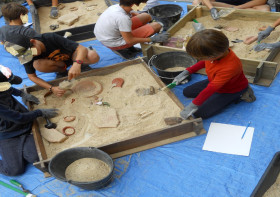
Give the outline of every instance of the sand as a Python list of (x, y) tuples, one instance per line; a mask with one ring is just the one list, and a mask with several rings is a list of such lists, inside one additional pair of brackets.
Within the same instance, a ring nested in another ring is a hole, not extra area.
[[(57, 19), (53, 19), (49, 17), (50, 13), (51, 6), (47, 7), (42, 7), (38, 8), (38, 11), (40, 23), (41, 33), (51, 32), (72, 28), (87, 25), (96, 23), (98, 18), (100, 14), (104, 12), (108, 7), (105, 2), (105, 0), (88, 0), (86, 1), (78, 1), (70, 3), (62, 3), (60, 4), (65, 6), (63, 9), (59, 10), (59, 17), (66, 14), (70, 13), (74, 13), (80, 16), (78, 21), (73, 24), (74, 25), (69, 26), (64, 24), (60, 24), (57, 22)], [(49, 27), (49, 26), (54, 24), (59, 24), (59, 29), (52, 30)], [(70, 11), (71, 7), (76, 7), (79, 9), (75, 11)], [(86, 7), (92, 8), (94, 10), (87, 11)], [(60, 5), (58, 8), (61, 7)], [(89, 6), (92, 5), (94, 6)]]
[(280, 195), (280, 175), (278, 175), (276, 182), (271, 186), (263, 196), (264, 197), (279, 197)]
[(182, 71), (186, 69), (185, 67), (173, 67), (165, 69), (165, 71), (172, 72)]
[(69, 165), (66, 169), (65, 174), (67, 180), (70, 180), (80, 182), (88, 182), (97, 181), (102, 179), (106, 177), (110, 172), (110, 167), (104, 162), (100, 160), (93, 158), (84, 158), (75, 161)]
[[(209, 15), (198, 18), (196, 18), (199, 23), (202, 23), (205, 28), (208, 29), (214, 28), (216, 26), (220, 25), (224, 27), (229, 27), (227, 26), (236, 27), (240, 29), (235, 32), (230, 32), (223, 29), (221, 31), (228, 37), (230, 41), (237, 39), (243, 40), (247, 37), (257, 35), (259, 31), (258, 28), (264, 25), (271, 25), (271, 22), (259, 21), (255, 19), (249, 20), (243, 20), (237, 19), (231, 20), (221, 19), (217, 20), (213, 20), (210, 15)], [(247, 45), (242, 42), (240, 43), (234, 43), (232, 49), (236, 53), (239, 58), (246, 58), (256, 60), (265, 60), (269, 52), (263, 51), (258, 52), (251, 50), (256, 43), (257, 42)], [(193, 22), (190, 21), (185, 24), (185, 26), (175, 33), (172, 37), (186, 37), (186, 35), (191, 35), (195, 33), (195, 31), (192, 25)], [(279, 28), (276, 28), (276, 30), (272, 32), (270, 36), (263, 40), (262, 42), (267, 43), (272, 43), (277, 41), (280, 36)]]
[[(113, 73), (103, 76), (94, 76), (76, 80), (74, 84), (81, 80), (93, 80), (99, 82), (103, 87), (103, 91), (97, 97), (103, 98), (102, 102), (108, 102), (111, 108), (116, 109), (120, 124), (115, 128), (98, 128), (94, 123), (93, 119), (97, 116), (98, 109), (107, 107), (109, 106), (100, 106), (96, 105), (96, 97), (86, 98), (69, 91), (62, 97), (57, 97), (53, 95), (46, 98), (48, 105), (43, 105), (43, 96), (46, 90), (36, 91), (31, 93), (39, 98), (41, 102), (38, 106), (34, 105), (34, 109), (43, 108), (58, 108), (60, 111), (60, 116), (50, 119), (58, 125), (57, 130), (61, 132), (64, 126), (73, 126), (77, 132), (62, 143), (50, 143), (43, 139), (43, 142), (49, 159), (66, 148), (89, 146), (98, 147), (150, 133), (158, 129), (167, 128), (163, 118), (175, 116), (180, 118), (180, 109), (168, 95), (165, 91), (160, 91), (153, 95), (138, 96), (136, 92), (137, 88), (148, 88), (152, 85), (158, 91), (159, 86), (153, 77), (148, 72), (142, 64), (136, 64), (124, 68)], [(111, 89), (113, 78), (124, 78), (124, 83), (122, 88), (116, 87)], [(73, 122), (64, 122), (63, 118), (66, 116), (77, 116)], [(45, 123), (44, 119), (38, 117), (39, 127), (42, 129)], [(153, 112), (148, 116), (141, 119), (141, 113), (146, 112)], [(71, 104), (72, 99), (76, 100)]]

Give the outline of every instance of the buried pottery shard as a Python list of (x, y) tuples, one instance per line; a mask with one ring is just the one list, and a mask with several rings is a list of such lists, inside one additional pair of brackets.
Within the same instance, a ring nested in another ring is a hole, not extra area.
[(234, 32), (239, 30), (240, 29), (236, 27), (232, 27), (228, 26), (223, 29), (230, 32)]
[(56, 143), (60, 143), (65, 141), (68, 137), (64, 135), (55, 129), (52, 129), (40, 128), (40, 131), (43, 138), (49, 142)]
[(114, 128), (118, 126), (119, 122), (118, 116), (116, 110), (112, 108), (108, 107), (101, 107), (103, 106), (99, 107), (94, 111), (93, 123), (99, 128)]
[(167, 117), (169, 118), (165, 118), (164, 120), (167, 125), (175, 125), (180, 123), (184, 120), (180, 117)]
[(258, 36), (252, 36), (245, 38), (243, 42), (248, 45), (249, 45), (254, 42), (258, 39)]
[(84, 97), (92, 97), (92, 96), (100, 94), (102, 91), (103, 90), (101, 84), (95, 81), (87, 80), (83, 80), (78, 83), (72, 88), (73, 92), (80, 95)]
[(69, 13), (69, 14), (64, 15), (60, 17), (59, 17), (57, 21), (62, 24), (65, 24), (70, 26), (73, 25), (77, 20), (78, 22), (79, 16), (73, 13)]
[(112, 86), (115, 87), (122, 87), (124, 82), (125, 81), (121, 78), (116, 78), (112, 80)]
[(76, 116), (66, 116), (65, 118), (64, 116), (64, 121), (67, 122), (71, 122), (75, 120), (76, 118)]

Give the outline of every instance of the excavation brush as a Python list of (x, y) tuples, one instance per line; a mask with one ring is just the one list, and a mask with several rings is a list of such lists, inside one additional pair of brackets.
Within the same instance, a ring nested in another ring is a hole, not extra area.
[(167, 88), (171, 89), (175, 87), (177, 85), (176, 82), (172, 82), (174, 83), (171, 83), (164, 87), (159, 90), (163, 91), (167, 89)]

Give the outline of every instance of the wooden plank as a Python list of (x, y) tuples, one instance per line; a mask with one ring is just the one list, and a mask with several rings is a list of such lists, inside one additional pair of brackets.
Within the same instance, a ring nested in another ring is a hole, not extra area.
[(38, 14), (32, 14), (32, 20), (34, 29), (37, 33), (41, 33), (40, 22)]
[[(37, 120), (34, 120), (32, 126), (32, 132), (35, 143), (35, 145), (38, 155), (39, 160), (44, 160), (48, 157), (47, 156), (42, 139), (42, 137), (40, 133), (38, 124)], [(46, 167), (43, 163), (35, 167), (37, 167), (37, 168), (44, 172), (47, 171)], [(29, 101), (26, 104), (29, 110), (33, 110), (33, 107)], [(24, 85), (23, 91), (26, 93), (28, 93), (27, 87)]]
[(253, 83), (257, 83), (260, 79), (261, 78), (264, 65), (264, 63), (262, 62), (260, 62), (256, 69), (255, 77), (254, 78)]
[[(269, 86), (274, 79), (270, 76), (275, 76), (277, 72), (275, 68), (277, 65), (268, 64), (270, 65), (263, 64), (264, 69), (259, 69), (263, 66), (258, 66), (262, 60), (254, 62), (258, 60), (250, 60), (243, 58), (241, 58), (243, 65), (244, 72), (248, 79), (250, 83), (254, 83), (260, 85)], [(280, 17), (280, 13), (262, 12), (257, 11), (253, 10), (235, 9), (234, 13), (227, 17), (227, 20), (239, 19), (244, 20), (249, 20), (251, 21), (256, 20), (256, 15), (259, 21), (266, 21), (273, 22)], [(196, 13), (197, 6), (189, 5), (188, 6), (189, 13), (182, 18), (173, 26), (167, 31), (170, 32), (171, 36), (175, 34), (179, 30), (184, 27), (186, 23), (191, 21), (195, 18), (197, 18), (197, 11)], [(155, 47), (153, 48), (154, 54), (158, 54), (160, 50), (162, 52), (173, 51), (183, 51), (183, 49), (180, 49), (163, 46), (158, 46), (162, 49)], [(270, 61), (275, 60), (280, 51), (280, 47), (279, 49), (274, 50), (265, 57), (264, 61)], [(143, 55), (149, 58), (150, 54), (148, 56), (146, 49), (150, 46), (156, 46), (153, 44), (141, 44)], [(210, 15), (209, 9), (205, 6), (200, 6), (202, 11), (202, 16), (206, 16)], [(231, 8), (217, 8), (219, 12), (219, 10), (224, 9), (228, 10)], [(203, 73), (204, 75), (205, 71), (198, 71)], [(260, 80), (264, 78), (266, 80)], [(280, 41), (280, 38), (277, 40)]]
[[(188, 122), (181, 124), (165, 128), (164, 130), (158, 130), (154, 132), (141, 136), (134, 138), (126, 140), (112, 144), (104, 146), (98, 148), (111, 155), (120, 152), (129, 150), (135, 148), (155, 143), (159, 141), (164, 140), (182, 135), (188, 133), (193, 132), (194, 136), (196, 136), (194, 132), (195, 129), (194, 122), (200, 122), (201, 124), (202, 119), (196, 119), (192, 120), (189, 120)], [(201, 132), (204, 133), (204, 131)]]
[(141, 146), (124, 151), (109, 155), (114, 159), (115, 159), (126, 155), (135, 153), (139, 152), (153, 148), (164, 145), (176, 142), (182, 140), (197, 136), (196, 135), (195, 132), (191, 132), (182, 135), (170, 138), (153, 143), (147, 145)]
[[(197, 119), (193, 119), (181, 124), (169, 127), (163, 130), (157, 130), (157, 131), (130, 139), (118, 142), (108, 145), (97, 148), (109, 154), (112, 158), (116, 158), (130, 154), (153, 148), (156, 147), (174, 142), (185, 139), (197, 136), (198, 135), (194, 132), (196, 123), (201, 124), (203, 119), (199, 118)], [(51, 159), (47, 159), (37, 162), (33, 164), (37, 166), (40, 165), (47, 165)], [(200, 134), (205, 134), (206, 132), (203, 128)]]
[(194, 7), (193, 9), (189, 11), (187, 15), (186, 15), (178, 21), (170, 28), (169, 29), (167, 32), (169, 32), (171, 36), (173, 35), (179, 30), (183, 27), (184, 27), (187, 22), (191, 21), (196, 18), (196, 14), (195, 9)]
[[(256, 10), (242, 9), (235, 9), (235, 10), (232, 14), (227, 17), (227, 20), (237, 19), (248, 20), (256, 20), (256, 16), (257, 17), (259, 21), (273, 22), (279, 18), (280, 17), (280, 13), (278, 12), (261, 12)], [(202, 8), (202, 16), (210, 15), (210, 10), (205, 6), (201, 6)], [(232, 8), (230, 8), (216, 7), (218, 11), (222, 9), (224, 10), (228, 10)], [(188, 5), (186, 9), (191, 10), (196, 6), (192, 5)]]

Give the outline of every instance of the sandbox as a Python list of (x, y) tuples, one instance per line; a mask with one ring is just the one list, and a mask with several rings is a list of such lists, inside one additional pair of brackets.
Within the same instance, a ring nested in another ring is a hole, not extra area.
[[(180, 124), (173, 126), (167, 126), (164, 121), (164, 118), (174, 116), (178, 117), (183, 106), (174, 94), (170, 90), (164, 91), (158, 91), (164, 84), (149, 69), (142, 59), (136, 59), (136, 60), (125, 62), (108, 67), (94, 70), (83, 73), (75, 82), (86, 80), (94, 80), (102, 85), (103, 90), (100, 94), (87, 98), (69, 91), (62, 97), (57, 97), (53, 95), (46, 97), (46, 104), (44, 104), (44, 95), (47, 91), (37, 86), (27, 88), (28, 92), (40, 98), (41, 104), (37, 106), (29, 106), (34, 109), (41, 108), (55, 108), (60, 109), (60, 115), (50, 120), (58, 125), (57, 130), (61, 133), (64, 126), (71, 126), (75, 128), (75, 134), (68, 137), (64, 142), (58, 143), (52, 143), (47, 141), (41, 137), (40, 131), (44, 130), (45, 120), (42, 118), (38, 118), (38, 125), (34, 123), (33, 131), (40, 161), (36, 166), (45, 171), (44, 160), (50, 159), (56, 154), (68, 148), (91, 146), (99, 148), (109, 154), (114, 158), (129, 154), (187, 138), (196, 136), (205, 132), (202, 126), (201, 119), (185, 120)], [(116, 127), (108, 128), (99, 128), (96, 124), (95, 120), (102, 116), (102, 109), (110, 108), (116, 111), (119, 122)], [(138, 93), (137, 89), (148, 88), (153, 85), (156, 94), (143, 95)], [(111, 88), (113, 78), (124, 78), (124, 83), (122, 88), (118, 87)], [(76, 116), (75, 120), (71, 122), (66, 122), (63, 120), (65, 116)], [(63, 78), (49, 82), (54, 85), (57, 84), (63, 80)], [(97, 101), (101, 99), (106, 105), (97, 105)]]

